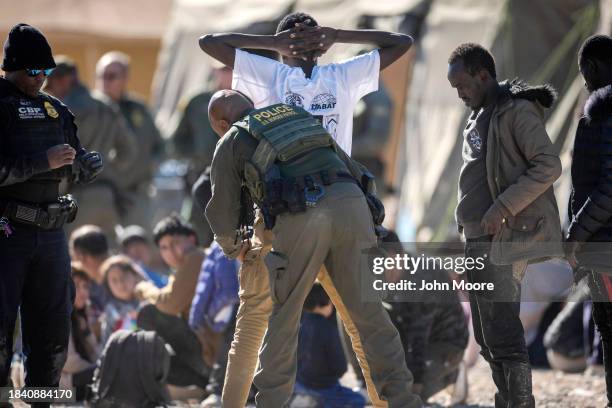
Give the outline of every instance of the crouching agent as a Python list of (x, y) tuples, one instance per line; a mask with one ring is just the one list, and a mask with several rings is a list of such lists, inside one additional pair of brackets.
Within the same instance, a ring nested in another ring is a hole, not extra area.
[(224, 90), (214, 95), (209, 106), (209, 116), (213, 127), (218, 134), (225, 134), (217, 145), (212, 164), (211, 178), (213, 194), (205, 212), (217, 241), (230, 258), (243, 257), (250, 246), (238, 230), (241, 208), (241, 193), (243, 184), (263, 214), (266, 228), (273, 232), (272, 250), (264, 257), (268, 271), (273, 309), (260, 353), (260, 367), (255, 377), (257, 407), (274, 408), (285, 406), (291, 395), (295, 381), (297, 340), (300, 316), (304, 302), (321, 267), (325, 265), (334, 290), (345, 306), (352, 324), (359, 333), (373, 383), (384, 407), (422, 407), (421, 399), (411, 392), (412, 376), (406, 366), (399, 336), (380, 302), (362, 302), (359, 297), (360, 283), (359, 266), (361, 251), (376, 245), (374, 225), (363, 190), (343, 160), (344, 154), (315, 119), (301, 109), (280, 104), (254, 111), (252, 102), (236, 91)]

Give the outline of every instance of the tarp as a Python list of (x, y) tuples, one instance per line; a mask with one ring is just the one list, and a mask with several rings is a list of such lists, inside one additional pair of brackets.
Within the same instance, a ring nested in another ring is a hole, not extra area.
[(429, 240), (442, 241), (457, 236), (454, 212), (457, 200), (457, 183), (461, 160), (462, 131), (468, 112), (446, 80), (447, 60), (454, 47), (465, 42), (477, 42), (491, 49), (496, 59), (498, 79), (520, 77), (532, 83), (550, 82), (559, 91), (561, 99), (554, 109), (564, 108), (564, 114), (556, 116), (553, 138), (560, 148), (567, 147), (565, 140), (575, 116), (575, 108), (580, 92), (576, 84), (576, 53), (581, 41), (597, 29), (599, 6), (596, 0), (561, 0), (553, 2), (545, 0), (435, 0), (426, 19), (423, 38), (420, 44), (408, 98), (404, 144), (399, 154), (397, 183), (402, 190), (395, 224), (404, 240)]

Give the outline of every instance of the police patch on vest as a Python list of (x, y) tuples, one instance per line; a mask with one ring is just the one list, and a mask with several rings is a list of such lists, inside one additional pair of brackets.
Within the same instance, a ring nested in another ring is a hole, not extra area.
[(50, 102), (46, 101), (44, 103), (44, 108), (46, 109), (48, 116), (55, 119), (59, 117), (59, 115), (57, 111), (56, 111), (54, 107)]
[(22, 120), (37, 119), (45, 119), (46, 117), (41, 107), (35, 107), (29, 106), (31, 107), (21, 107), (17, 108), (18, 118)]
[(314, 97), (311, 104), (311, 111), (332, 109), (335, 108), (337, 101), (335, 96), (329, 93), (323, 93), (325, 94), (320, 94)]
[(259, 110), (255, 113), (249, 116), (258, 121), (262, 125), (268, 125), (281, 120), (294, 116), (298, 116), (298, 113), (291, 107), (287, 105), (277, 105), (265, 109)]

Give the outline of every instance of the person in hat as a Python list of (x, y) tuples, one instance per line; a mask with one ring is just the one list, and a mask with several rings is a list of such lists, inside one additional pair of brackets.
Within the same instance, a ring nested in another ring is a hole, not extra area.
[[(75, 291), (71, 276), (70, 258), (63, 225), (75, 219), (77, 206), (70, 196), (60, 196), (60, 181), (86, 183), (93, 181), (103, 168), (101, 156), (96, 151), (86, 152), (78, 139), (73, 115), (60, 101), (40, 91), (45, 79), (56, 66), (50, 46), (42, 33), (28, 24), (18, 24), (12, 28), (4, 45), (4, 59), (1, 65), (6, 74), (0, 80), (0, 255), (3, 271), (0, 275), (0, 387), (8, 386), (13, 346), (13, 333), (18, 311), (20, 310), (24, 350), (27, 387), (58, 387), (62, 368), (66, 360), (70, 329), (70, 319)], [(49, 407), (50, 403), (33, 403), (34, 407)]]

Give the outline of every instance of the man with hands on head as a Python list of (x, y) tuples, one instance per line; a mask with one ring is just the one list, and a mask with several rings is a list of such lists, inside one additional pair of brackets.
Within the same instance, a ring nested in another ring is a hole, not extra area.
[[(414, 41), (409, 35), (375, 30), (343, 30), (319, 26), (312, 16), (302, 13), (288, 14), (279, 24), (275, 35), (255, 35), (231, 33), (205, 35), (199, 39), (200, 49), (233, 69), (232, 88), (241, 92), (252, 100), (256, 109), (279, 103), (301, 107), (319, 119), (322, 124), (347, 154), (351, 153), (353, 110), (359, 99), (365, 95), (378, 89), (379, 72), (390, 65), (407, 52)], [(335, 43), (369, 44), (379, 48), (370, 52), (336, 63), (321, 66), (317, 65), (318, 59)], [(282, 58), (282, 63), (241, 50), (241, 48), (270, 50), (278, 52)]]
[[(316, 117), (341, 148), (350, 155), (352, 144), (353, 113), (360, 98), (378, 89), (380, 71), (390, 65), (408, 51), (414, 41), (409, 35), (372, 30), (341, 30), (319, 26), (314, 18), (304, 13), (292, 13), (282, 19), (274, 35), (254, 35), (235, 33), (210, 34), (200, 37), (199, 44), (203, 51), (233, 69), (232, 88), (252, 99), (255, 109), (279, 103), (300, 107)], [(264, 336), (272, 306), (269, 291), (268, 272), (262, 258), (270, 251), (273, 237), (271, 231), (264, 228), (261, 214), (255, 219), (254, 234), (249, 245), (245, 245), (238, 259), (243, 260), (240, 270), (240, 300), (234, 340), (231, 347), (223, 395), (223, 407), (244, 407), (257, 363), (257, 354)], [(370, 44), (378, 49), (338, 63), (320, 66), (316, 62), (335, 43), (349, 43)], [(250, 53), (240, 48), (273, 50), (282, 56), (282, 62)], [(358, 355), (363, 356), (360, 338), (355, 328), (349, 326), (353, 347)], [(370, 398), (377, 405), (378, 397), (368, 373), (369, 369), (364, 367)], [(345, 310), (331, 294), (330, 295), (344, 323), (348, 320)], [(323, 273), (319, 278), (326, 289), (331, 285)]]
[[(18, 24), (12, 28), (4, 45), (4, 59), (2, 65), (6, 75), (0, 79), (0, 258), (3, 266), (0, 275), (0, 387), (8, 386), (13, 347), (13, 333), (18, 311), (21, 315), (24, 349), (26, 356), (26, 387), (58, 387), (62, 369), (66, 360), (70, 328), (70, 318), (75, 291), (71, 276), (70, 258), (63, 225), (75, 219), (77, 207), (71, 196), (60, 196), (60, 182), (64, 180), (81, 183), (91, 182), (102, 170), (102, 160), (98, 152), (86, 152), (77, 138), (73, 115), (60, 101), (40, 91), (45, 79), (56, 65), (48, 42), (40, 31), (26, 24)], [(49, 407), (50, 403), (33, 403), (34, 407)]]

